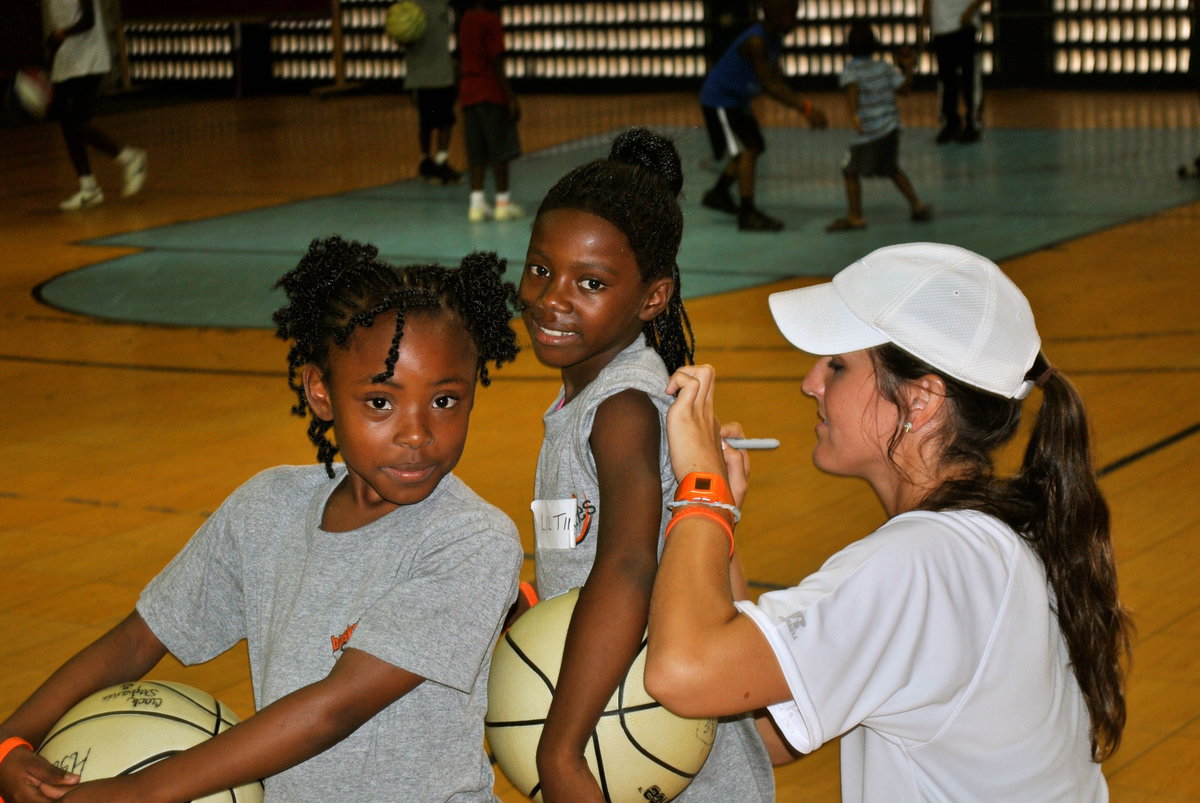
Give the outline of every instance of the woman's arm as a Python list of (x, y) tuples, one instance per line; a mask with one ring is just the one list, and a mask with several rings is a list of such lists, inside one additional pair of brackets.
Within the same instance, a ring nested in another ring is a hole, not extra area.
[(660, 424), (657, 410), (645, 393), (629, 390), (606, 399), (597, 410), (590, 441), (597, 469), (601, 511), (595, 562), (577, 603), (568, 632), (556, 690), (538, 749), (538, 765), (544, 801), (573, 801), (603, 800), (599, 787), (584, 761), (584, 749), (608, 700), (623, 678), (639, 648), (644, 632), (657, 562), (657, 543), (663, 509), (659, 465)]
[[(721, 526), (707, 517), (686, 516), (673, 527), (656, 577), (650, 615), (650, 637), (644, 683), (648, 692), (674, 712), (690, 717), (731, 715), (748, 711), (791, 698), (786, 680), (770, 646), (758, 627), (734, 608), (728, 537)], [(673, 468), (679, 480), (692, 471), (726, 474), (726, 460), (722, 457), (720, 428), (713, 410), (713, 372), (710, 366), (682, 367), (672, 378), (668, 390), (678, 397), (666, 416)]]
[[(136, 610), (57, 669), (0, 727), (0, 740), (16, 736), (36, 747), (66, 711), (88, 695), (113, 685), (138, 679), (155, 666), (167, 651)], [(78, 776), (65, 773), (28, 749), (18, 748), (0, 763), (0, 795), (9, 803), (59, 798), (77, 782)]]
[(281, 772), (335, 745), (396, 700), (420, 684), (423, 678), (360, 650), (347, 647), (326, 678), (299, 689), (263, 708), (258, 713), (207, 741), (129, 776), (82, 784), (66, 798), (71, 803), (126, 801), (130, 803), (155, 803), (159, 801), (189, 801)]

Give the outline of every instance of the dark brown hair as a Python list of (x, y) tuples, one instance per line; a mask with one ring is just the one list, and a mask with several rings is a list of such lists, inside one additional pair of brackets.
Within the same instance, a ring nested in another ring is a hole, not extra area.
[[(942, 466), (956, 469), (956, 478), (939, 486), (918, 507), (927, 510), (969, 509), (989, 513), (1007, 524), (1031, 546), (1045, 567), (1057, 619), (1090, 716), (1092, 757), (1097, 763), (1112, 755), (1119, 745), (1126, 717), (1124, 678), (1130, 656), (1131, 620), (1118, 598), (1116, 568), (1111, 539), (1109, 509), (1100, 490), (1091, 455), (1089, 427), (1083, 403), (1074, 386), (1039, 353), (1026, 378), (1039, 380), (1042, 399), (1019, 472), (1013, 477), (996, 477), (992, 453), (1015, 435), (1021, 418), (1021, 401), (990, 394), (947, 376), (892, 344), (871, 349), (879, 392), (907, 418), (903, 386), (931, 373), (943, 379), (950, 413), (944, 432)], [(900, 436), (897, 432), (888, 447), (889, 458)]]

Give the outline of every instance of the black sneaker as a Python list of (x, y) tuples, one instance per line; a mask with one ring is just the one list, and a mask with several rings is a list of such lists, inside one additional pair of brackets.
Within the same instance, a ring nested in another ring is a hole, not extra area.
[(781, 221), (770, 216), (755, 208), (739, 212), (738, 225), (739, 230), (746, 231), (776, 232), (781, 230), (785, 227)]
[(936, 144), (945, 144), (953, 141), (957, 139), (961, 136), (961, 131), (959, 125), (955, 124), (947, 124), (940, 130), (935, 139)]
[(738, 204), (731, 198), (727, 192), (723, 192), (714, 187), (708, 190), (702, 197), (702, 205), (708, 208), (723, 212), (730, 214), (738, 214), (740, 210)]
[(439, 179), (437, 171), (438, 166), (433, 160), (428, 157), (424, 157), (420, 163), (418, 172), (418, 176), (422, 179), (431, 182)]
[(463, 179), (462, 173), (453, 169), (448, 163), (434, 164), (435, 178), (445, 185), (462, 183)]

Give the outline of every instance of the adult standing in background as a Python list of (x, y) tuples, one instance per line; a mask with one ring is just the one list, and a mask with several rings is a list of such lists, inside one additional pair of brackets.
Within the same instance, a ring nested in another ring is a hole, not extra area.
[(418, 142), (422, 157), (419, 169), (419, 177), (428, 181), (453, 185), (462, 181), (462, 174), (449, 165), (448, 151), (456, 118), (454, 109), (457, 98), (455, 67), (450, 53), (451, 13), (449, 0), (414, 0), (425, 12), (427, 26), (424, 35), (406, 45), (406, 65), (405, 88), (411, 92), (418, 111)]
[(65, 212), (96, 206), (104, 201), (104, 195), (91, 169), (88, 147), (98, 150), (114, 159), (121, 165), (123, 174), (123, 198), (140, 192), (146, 177), (146, 152), (140, 149), (119, 145), (91, 123), (101, 82), (111, 69), (111, 58), (99, 0), (43, 0), (42, 7), (48, 57), (51, 63), (50, 78), (54, 86), (54, 98), (50, 115), (59, 120), (69, 156), (79, 180), (79, 190), (59, 206)]
[[(982, 71), (978, 62), (977, 42), (980, 23), (980, 10), (985, 0), (923, 0), (920, 44), (924, 45), (927, 28), (931, 37), (930, 42), (937, 61), (937, 76), (941, 106), (940, 113), (942, 127), (935, 140), (939, 144), (955, 141), (970, 143), (978, 141), (981, 135), (983, 98), (982, 89)], [(964, 112), (960, 116), (959, 97), (962, 97)]]

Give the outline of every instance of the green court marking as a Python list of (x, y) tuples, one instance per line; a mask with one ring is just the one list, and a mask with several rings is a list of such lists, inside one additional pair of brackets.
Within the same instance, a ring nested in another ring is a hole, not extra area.
[[(839, 168), (849, 136), (845, 130), (767, 129), (768, 150), (760, 162), (758, 205), (788, 226), (780, 233), (740, 233), (733, 217), (703, 208), (698, 201), (715, 176), (705, 132), (699, 128), (662, 129), (676, 140), (684, 160), (685, 235), (680, 260), (685, 297), (716, 294), (792, 277), (830, 275), (873, 248), (899, 242), (925, 240), (957, 243), (998, 261), (1200, 199), (1200, 182), (1179, 180), (1174, 168), (1196, 149), (1197, 133), (1192, 130), (989, 130), (978, 144), (934, 146), (930, 129), (903, 132), (901, 163), (922, 198), (935, 207), (932, 223), (910, 223), (905, 203), (889, 180), (864, 180), (865, 231), (825, 234), (823, 226), (846, 210)], [(509, 260), (509, 278), (516, 279), (524, 257), (532, 219), (482, 224), (466, 222), (467, 188), (433, 186), (415, 180), (217, 217), (136, 231), (90, 242), (144, 249), (139, 253), (91, 265), (52, 279), (36, 291), (51, 306), (106, 319), (163, 324), (227, 327), (269, 327), (271, 313), (283, 300), (270, 286), (294, 265), (312, 238), (334, 234), (374, 243), (388, 261), (454, 264), (469, 250), (493, 250)], [(612, 133), (523, 156), (513, 166), (513, 196), (532, 214), (548, 187), (576, 163), (605, 155)]]

